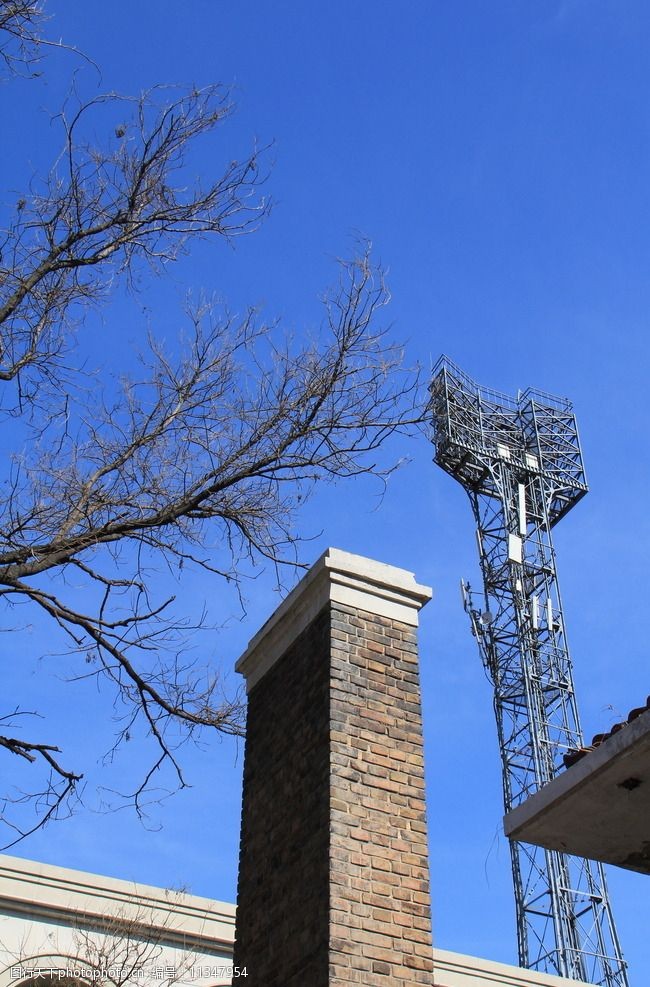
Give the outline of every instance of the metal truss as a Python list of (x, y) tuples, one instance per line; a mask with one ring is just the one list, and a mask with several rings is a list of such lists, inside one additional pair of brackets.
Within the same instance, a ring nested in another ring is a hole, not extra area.
[[(503, 788), (506, 813), (553, 778), (562, 766), (565, 751), (584, 746), (574, 692), (571, 660), (566, 640), (551, 529), (587, 491), (576, 424), (570, 402), (530, 389), (513, 397), (479, 386), (445, 356), (434, 367), (431, 397), (436, 462), (465, 488), (472, 505), (483, 581), (483, 593), (475, 594), (468, 583), (461, 583), (463, 600), (485, 669), (494, 687), (494, 703), (503, 771)], [(607, 987), (627, 987), (628, 983), (601, 864), (521, 843), (510, 842), (521, 966)]]

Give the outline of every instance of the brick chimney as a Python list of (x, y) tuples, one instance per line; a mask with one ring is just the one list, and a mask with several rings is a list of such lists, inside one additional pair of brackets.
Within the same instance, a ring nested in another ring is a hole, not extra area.
[(246, 968), (247, 979), (235, 978), (232, 983), (249, 987), (333, 987), (355, 985), (402, 987), (433, 983), (433, 970), (420, 699), (416, 631), (419, 610), (431, 597), (431, 589), (417, 584), (409, 572), (331, 548), (315, 564), (252, 641), (236, 667), (247, 679), (248, 711), (234, 965)]

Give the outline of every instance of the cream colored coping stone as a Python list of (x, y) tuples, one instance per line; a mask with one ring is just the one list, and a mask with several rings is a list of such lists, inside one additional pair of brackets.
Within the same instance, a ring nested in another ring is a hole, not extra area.
[(434, 982), (442, 987), (590, 987), (581, 981), (570, 980), (562, 977), (512, 966), (489, 960), (465, 955), (436, 948), (434, 952)]
[(285, 599), (250, 642), (247, 649), (234, 666), (245, 678), (248, 693), (254, 687), (316, 617), (327, 603), (335, 603), (417, 627), (419, 610), (432, 598), (432, 588), (418, 584), (412, 572), (334, 548), (328, 548)]
[(127, 920), (131, 916), (153, 931), (164, 931), (164, 940), (184, 945), (190, 941), (195, 945), (218, 946), (225, 952), (232, 951), (236, 906), (206, 898), (5, 855), (0, 855), (0, 913), (17, 912), (29, 918), (67, 922), (81, 914), (88, 919), (104, 919), (119, 916)]

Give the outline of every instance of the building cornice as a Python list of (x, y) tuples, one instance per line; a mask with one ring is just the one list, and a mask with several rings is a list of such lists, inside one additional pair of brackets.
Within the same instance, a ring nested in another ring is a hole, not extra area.
[(3, 854), (0, 858), (0, 912), (28, 915), (31, 919), (54, 920), (72, 923), (103, 924), (117, 920), (131, 921), (168, 942), (210, 948), (219, 947), (231, 950), (234, 933), (235, 906), (207, 898), (41, 863)]
[(434, 954), (435, 984), (441, 987), (570, 987), (590, 987), (581, 981), (570, 980), (550, 974), (520, 968), (481, 958), (465, 955), (436, 948)]

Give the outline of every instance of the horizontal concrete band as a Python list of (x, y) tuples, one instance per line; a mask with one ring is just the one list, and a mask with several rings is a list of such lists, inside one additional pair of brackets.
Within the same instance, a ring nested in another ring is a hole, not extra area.
[(236, 663), (236, 670), (245, 676), (248, 692), (285, 652), (328, 602), (336, 603), (417, 627), (419, 611), (432, 596), (431, 588), (416, 583), (414, 574), (405, 570), (330, 547), (317, 561), (250, 642), (246, 651)]
[(581, 981), (571, 980), (553, 975), (519, 968), (489, 960), (472, 957), (439, 949), (434, 949), (434, 962), (435, 984), (441, 987), (570, 987), (590, 987)]
[(152, 932), (164, 932), (165, 939), (183, 946), (190, 941), (212, 947), (218, 945), (228, 950), (232, 948), (235, 917), (234, 905), (192, 895), (5, 855), (0, 855), (0, 913), (24, 913), (31, 920), (39, 919), (73, 925), (80, 914), (87, 920), (133, 919)]

